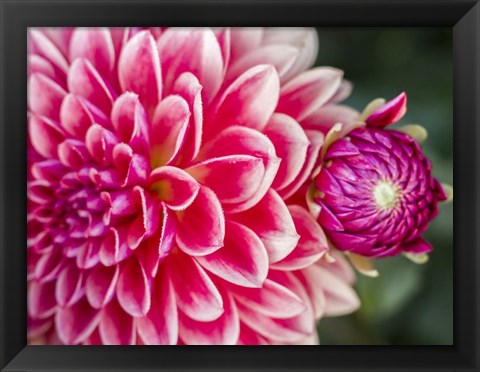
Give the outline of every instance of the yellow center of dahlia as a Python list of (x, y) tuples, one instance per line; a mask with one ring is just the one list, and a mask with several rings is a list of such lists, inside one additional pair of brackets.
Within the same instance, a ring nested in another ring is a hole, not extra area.
[(383, 209), (387, 209), (393, 207), (396, 203), (399, 194), (398, 189), (394, 184), (388, 181), (382, 180), (373, 188), (373, 194), (375, 202), (378, 208)]

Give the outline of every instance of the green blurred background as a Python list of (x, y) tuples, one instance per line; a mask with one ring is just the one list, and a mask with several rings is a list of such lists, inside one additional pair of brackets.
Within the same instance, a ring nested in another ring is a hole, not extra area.
[[(453, 69), (452, 28), (319, 28), (319, 52), (316, 64), (333, 66), (345, 70), (345, 78), (354, 83), (354, 90), (346, 103), (360, 111), (372, 100), (377, 97), (392, 98), (406, 90), (408, 97), (408, 112), (399, 124), (417, 123), (423, 125), (430, 135), (422, 148), (433, 163), (433, 173), (440, 181), (453, 184)], [(356, 286), (362, 303), (361, 309), (353, 315), (342, 317), (321, 319), (319, 327), (321, 344), (339, 345), (352, 344), (383, 345), (453, 345), (453, 207), (450, 203), (440, 206), (440, 214), (432, 223), (424, 237), (435, 247), (428, 263), (424, 265), (417, 265), (402, 257), (375, 260), (380, 276), (374, 279), (359, 276)]]

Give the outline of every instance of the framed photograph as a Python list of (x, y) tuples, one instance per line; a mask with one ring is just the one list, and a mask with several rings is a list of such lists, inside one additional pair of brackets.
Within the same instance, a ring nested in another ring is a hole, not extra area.
[(252, 2), (228, 1), (23, 1), (1, 0), (0, 232), (1, 371), (134, 370), (406, 370), (479, 371), (479, 174), (480, 6), (477, 1), (263, 1)]

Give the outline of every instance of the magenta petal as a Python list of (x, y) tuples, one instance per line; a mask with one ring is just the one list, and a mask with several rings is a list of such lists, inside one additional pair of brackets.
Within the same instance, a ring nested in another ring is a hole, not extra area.
[(131, 91), (138, 94), (148, 113), (161, 100), (162, 90), (162, 84), (161, 69), (158, 51), (152, 36), (149, 31), (142, 31), (137, 34), (131, 39), (127, 43), (123, 48), (119, 58), (118, 67), (118, 76), (121, 87), (125, 91)]
[(185, 210), (177, 213), (177, 220), (178, 220), (176, 241), (180, 248), (186, 253), (190, 255), (201, 255), (208, 254), (220, 248), (223, 244), (225, 233), (225, 220), (221, 205), (214, 192), (206, 187), (202, 186), (199, 190), (198, 194), (193, 203)]
[(285, 113), (291, 116), (295, 119), (300, 122), (306, 117), (329, 100), (337, 90), (341, 82), (343, 72), (334, 68), (326, 67), (319, 67), (305, 72), (294, 78), (282, 86), (277, 112)]
[(303, 312), (306, 308), (301, 299), (293, 292), (287, 288), (267, 278), (261, 288), (256, 288), (232, 287), (234, 294), (234, 298), (243, 305), (266, 316), (279, 319), (293, 317)]
[(432, 247), (428, 242), (421, 238), (408, 243), (403, 245), (402, 247), (402, 251), (403, 251), (414, 254), (422, 254), (430, 252), (433, 248)]
[(199, 182), (207, 186), (213, 190), (221, 201), (225, 203), (239, 203), (244, 202), (253, 196), (259, 188), (264, 176), (265, 170), (262, 159), (260, 158), (248, 155), (232, 155), (211, 159), (199, 163), (186, 170)]
[(60, 109), (63, 99), (67, 93), (63, 88), (54, 81), (42, 74), (32, 74), (28, 80), (28, 107), (33, 113), (44, 116), (54, 120), (58, 120)]
[(231, 84), (220, 98), (208, 121), (209, 125), (206, 129), (210, 134), (213, 129), (218, 130), (226, 127), (230, 125), (238, 125), (260, 130), (264, 128), (270, 117), (273, 113), (277, 104), (279, 95), (279, 81), (278, 76), (274, 68), (268, 65), (258, 65), (248, 70)]
[(240, 322), (236, 306), (230, 294), (224, 293), (224, 313), (217, 319), (210, 322), (201, 322), (194, 320), (180, 312), (179, 315), (179, 334), (182, 340), (188, 345), (234, 345), (238, 341)]
[(115, 265), (110, 267), (99, 265), (92, 269), (92, 270), (89, 274), (85, 284), (85, 292), (88, 300), (92, 307), (99, 309), (103, 307), (112, 299), (119, 274), (119, 266)]
[(191, 205), (198, 193), (200, 186), (196, 180), (189, 174), (179, 168), (168, 166), (164, 166), (155, 169), (150, 175), (150, 180), (151, 188), (157, 192), (160, 199), (173, 210), (182, 210)]
[(131, 224), (128, 233), (128, 244), (131, 249), (136, 249), (143, 239), (152, 236), (156, 231), (159, 226), (160, 218), (160, 210), (158, 200), (159, 199), (147, 192), (142, 188), (137, 185), (134, 189), (134, 197), (138, 204), (141, 208), (141, 212)]
[(274, 263), (281, 260), (291, 252), (297, 244), (299, 237), (295, 229), (295, 226), (289, 211), (280, 196), (274, 190), (270, 189), (265, 195), (255, 206), (245, 211), (230, 217), (235, 221), (243, 224), (251, 229), (259, 236), (266, 248), (270, 263)]
[(135, 344), (136, 338), (134, 319), (121, 308), (118, 302), (114, 299), (104, 308), (101, 314), (101, 319), (99, 325), (99, 331), (101, 339), (104, 345), (130, 345)]
[(83, 342), (94, 330), (98, 323), (100, 312), (89, 305), (87, 300), (84, 298), (71, 306), (62, 308), (59, 308), (55, 316), (55, 326), (59, 338), (64, 344), (73, 345)]
[(139, 262), (136, 258), (133, 258), (128, 260), (127, 264), (123, 267), (119, 276), (116, 288), (118, 302), (125, 311), (132, 316), (136, 317), (146, 315), (150, 307), (151, 302), (150, 287), (145, 271)]
[(307, 151), (310, 143), (301, 126), (293, 119), (287, 115), (283, 114), (273, 114), (263, 133), (268, 136), (275, 146), (277, 156), (282, 160), (279, 169), (272, 186), (277, 189), (285, 188), (289, 184), (298, 176), (306, 159)]
[(183, 254), (177, 254), (168, 261), (168, 272), (176, 292), (177, 305), (182, 312), (188, 315), (189, 318), (204, 322), (214, 320), (220, 317), (224, 310), (223, 305), (223, 300), (217, 288), (206, 272), (202, 268), (194, 259)]
[(383, 128), (388, 125), (394, 123), (398, 121), (405, 115), (407, 108), (407, 97), (405, 92), (402, 92), (399, 96), (389, 101), (373, 112), (370, 115), (366, 120), (367, 126), (378, 128)]
[(76, 59), (72, 64), (69, 70), (68, 77), (68, 87), (70, 92), (78, 95), (86, 99), (99, 108), (106, 114), (110, 112), (114, 99), (114, 95), (104, 80), (87, 59)]
[(149, 345), (175, 345), (178, 340), (178, 322), (177, 307), (175, 299), (175, 295), (172, 284), (169, 277), (162, 270), (156, 278), (154, 284), (152, 292), (152, 302), (150, 310), (146, 316), (136, 320), (137, 331), (144, 344)]
[(69, 55), (71, 61), (73, 61), (77, 58), (84, 58), (89, 60), (98, 72), (105, 76), (109, 77), (115, 65), (115, 52), (111, 34), (107, 28), (76, 28), (71, 37)]
[(224, 246), (216, 251), (210, 254), (196, 258), (201, 265), (208, 270), (228, 282), (241, 286), (253, 288), (261, 287), (266, 277), (268, 270), (268, 256), (265, 247), (259, 237), (250, 229), (238, 223), (227, 221), (226, 228)]
[(158, 104), (153, 115), (150, 132), (151, 146), (151, 162), (153, 167), (164, 165), (172, 161), (180, 149), (183, 143), (190, 116), (190, 112), (188, 104), (181, 96), (168, 96)]
[(78, 269), (75, 264), (71, 264), (66, 267), (63, 270), (60, 274), (58, 279), (56, 283), (55, 292), (55, 296), (57, 303), (61, 306), (70, 306), (78, 300), (83, 293), (83, 272)]
[(275, 263), (273, 267), (280, 270), (299, 270), (312, 264), (323, 256), (328, 250), (328, 243), (324, 232), (308, 211), (301, 207), (296, 205), (293, 205), (288, 208), (295, 224), (295, 228), (300, 235), (300, 239), (297, 246), (289, 255), (279, 262)]

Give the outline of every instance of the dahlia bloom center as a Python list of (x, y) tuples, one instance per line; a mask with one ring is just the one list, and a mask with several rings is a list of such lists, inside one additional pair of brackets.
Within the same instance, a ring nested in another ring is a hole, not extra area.
[(379, 209), (388, 209), (393, 207), (397, 204), (399, 193), (398, 189), (392, 182), (385, 180), (380, 180), (377, 184), (373, 189), (373, 196), (376, 204)]

